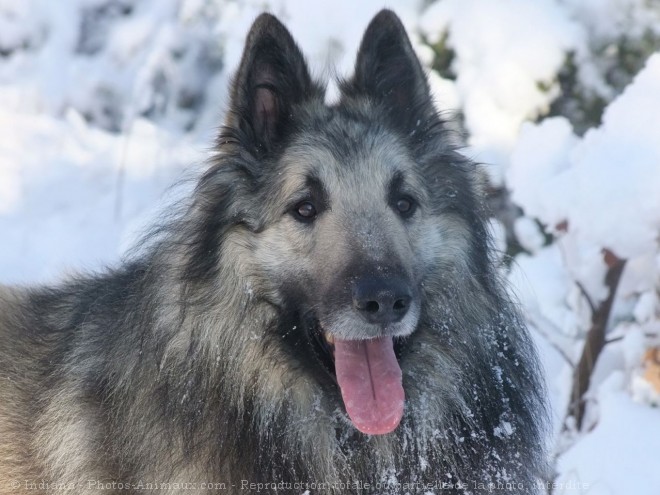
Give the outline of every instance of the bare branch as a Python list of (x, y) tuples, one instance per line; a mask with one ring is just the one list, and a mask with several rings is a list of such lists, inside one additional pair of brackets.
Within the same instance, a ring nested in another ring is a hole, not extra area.
[[(620, 337), (616, 337), (609, 339), (608, 338), (605, 342), (606, 345), (614, 343), (621, 341), (626, 337), (624, 336), (618, 336)], [(660, 337), (659, 333), (652, 332), (648, 332), (643, 334), (644, 337), (650, 339), (656, 338)]]
[(592, 316), (597, 310), (597, 308), (594, 303), (593, 300), (581, 282), (576, 280), (575, 282), (581, 293), (587, 302), (590, 308)]
[[(564, 351), (556, 340), (556, 338), (550, 335), (564, 335), (558, 330), (553, 330), (552, 333), (545, 330), (543, 327), (551, 326), (554, 327), (554, 325), (542, 315), (538, 314), (529, 314), (528, 317), (530, 325), (536, 330), (538, 334), (542, 336), (551, 347), (558, 352), (558, 353), (571, 368), (575, 370), (575, 364), (568, 354)], [(542, 323), (538, 320), (542, 320)]]
[(584, 395), (589, 388), (592, 373), (600, 353), (606, 344), (605, 335), (609, 318), (615, 297), (616, 292), (625, 264), (625, 260), (619, 259), (610, 250), (604, 250), (603, 253), (605, 262), (608, 267), (605, 278), (605, 283), (608, 289), (608, 297), (593, 311), (591, 328), (587, 334), (582, 354), (574, 373), (571, 398), (567, 415), (575, 418), (576, 429), (580, 430), (584, 419), (585, 408)]

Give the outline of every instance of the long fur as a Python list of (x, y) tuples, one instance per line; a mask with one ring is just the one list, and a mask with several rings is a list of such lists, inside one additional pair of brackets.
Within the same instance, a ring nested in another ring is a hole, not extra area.
[[(435, 492), (442, 493), (485, 493), (504, 484), (512, 493), (536, 493), (535, 483), (545, 470), (543, 384), (528, 333), (502, 285), (490, 248), (475, 165), (458, 153), (431, 102), (426, 79), (397, 16), (384, 10), (369, 25), (359, 52), (355, 76), (341, 84), (343, 97), (334, 107), (323, 104), (324, 87), (310, 78), (302, 55), (286, 29), (273, 17), (264, 13), (253, 25), (232, 90), (232, 106), (217, 144), (218, 153), (179, 217), (157, 232), (140, 254), (114, 270), (70, 280), (55, 287), (0, 290), (0, 494), (32, 493), (38, 483), (54, 494), (66, 485), (78, 493), (97, 493), (100, 484), (124, 483), (122, 494), (154, 482), (164, 493), (178, 493), (191, 484), (213, 483), (231, 493), (255, 492), (259, 482), (266, 493), (361, 493), (357, 483), (371, 483), (370, 493)], [(387, 262), (417, 283), (420, 308), (413, 334), (403, 340), (400, 355), (406, 399), (404, 420), (393, 434), (372, 437), (356, 431), (345, 414), (338, 388), (310, 350), (306, 322), (311, 313), (342, 331), (367, 332), (340, 307), (344, 280), (361, 266)], [(313, 165), (329, 202), (317, 227), (299, 226), (285, 210), (286, 199)], [(394, 219), (385, 201), (387, 177), (392, 163), (402, 166), (413, 190), (419, 195), (420, 213), (405, 225)]]

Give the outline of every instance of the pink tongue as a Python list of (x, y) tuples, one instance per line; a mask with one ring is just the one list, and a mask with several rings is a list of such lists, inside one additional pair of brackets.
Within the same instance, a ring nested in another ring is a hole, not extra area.
[(355, 341), (334, 339), (335, 348), (334, 353), (336, 374), (347, 413), (357, 429), (366, 434), (384, 434), (392, 432), (399, 424), (403, 415), (404, 395), (402, 384), (402, 373), (395, 356), (392, 338), (382, 337), (371, 340)]

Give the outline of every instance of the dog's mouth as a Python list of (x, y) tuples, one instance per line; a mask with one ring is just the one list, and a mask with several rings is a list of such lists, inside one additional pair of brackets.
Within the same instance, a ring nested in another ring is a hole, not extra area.
[(354, 425), (361, 432), (372, 435), (387, 434), (395, 430), (402, 419), (405, 395), (402, 383), (402, 374), (397, 357), (400, 353), (403, 344), (401, 339), (385, 336), (362, 340), (344, 340), (324, 330), (317, 320), (311, 327), (310, 341), (317, 358), (338, 384), (347, 414)]

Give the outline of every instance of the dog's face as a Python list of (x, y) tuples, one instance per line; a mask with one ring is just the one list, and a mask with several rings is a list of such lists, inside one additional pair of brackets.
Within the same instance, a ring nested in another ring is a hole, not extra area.
[[(272, 280), (288, 280), (281, 288), (284, 293), (293, 289), (297, 298), (304, 301), (327, 334), (343, 339), (364, 339), (382, 336), (406, 336), (414, 331), (421, 309), (419, 287), (423, 274), (423, 250), (420, 241), (424, 238), (422, 213), (423, 189), (411, 159), (393, 135), (382, 131), (371, 135), (366, 126), (337, 119), (337, 129), (324, 129), (318, 137), (305, 133), (291, 143), (280, 159), (278, 169), (282, 174), (272, 178), (279, 187), (269, 203), (281, 213), (280, 220), (268, 226), (260, 236), (256, 255)], [(332, 132), (342, 128), (342, 135)]]
[(288, 341), (293, 348), (308, 344), (315, 359), (306, 361), (316, 375), (320, 368), (338, 381), (348, 414), (357, 428), (370, 434), (389, 433), (401, 420), (405, 393), (401, 385), (401, 368), (406, 366), (400, 351), (407, 337), (414, 336), (429, 299), (468, 274), (467, 252), (473, 248), (470, 225), (474, 199), (467, 166), (447, 143), (440, 119), (435, 112), (425, 76), (399, 20), (390, 11), (383, 11), (372, 21), (363, 38), (353, 79), (341, 83), (342, 96), (338, 104), (328, 107), (323, 100), (323, 89), (310, 79), (303, 57), (287, 30), (273, 16), (261, 15), (251, 30), (234, 86), (229, 122), (219, 142), (230, 145), (241, 160), (250, 200), (233, 201), (241, 223), (251, 226), (252, 274), (262, 296), (288, 316), (284, 320), (296, 330)]

